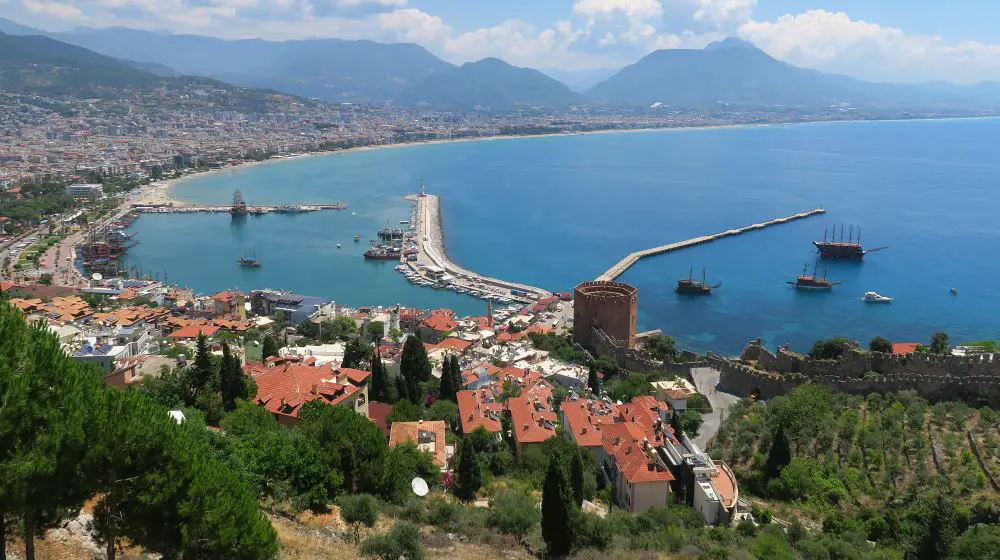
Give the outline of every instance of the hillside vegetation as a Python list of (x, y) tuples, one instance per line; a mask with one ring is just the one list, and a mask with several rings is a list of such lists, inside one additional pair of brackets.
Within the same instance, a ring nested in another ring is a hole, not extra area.
[[(912, 393), (860, 396), (835, 393), (819, 385), (807, 384), (764, 404), (745, 400), (735, 405), (709, 451), (729, 463), (740, 480), (742, 490), (779, 507), (789, 516), (803, 515), (822, 523), (823, 531), (835, 534), (857, 534), (903, 553), (906, 558), (944, 558), (953, 553), (953, 540), (963, 531), (979, 523), (996, 524), (1000, 519), (1000, 495), (988, 477), (1000, 470), (1000, 439), (997, 432), (999, 415), (989, 408), (975, 409), (961, 403), (930, 404)], [(927, 533), (927, 524), (939, 524), (947, 534)], [(937, 543), (933, 554), (920, 552), (931, 545), (930, 534)], [(976, 457), (978, 451), (982, 458), (982, 467)]]

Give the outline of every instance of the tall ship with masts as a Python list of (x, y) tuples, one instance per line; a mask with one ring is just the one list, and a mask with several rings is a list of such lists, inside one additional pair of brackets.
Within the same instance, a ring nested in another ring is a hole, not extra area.
[(235, 218), (238, 217), (245, 217), (248, 213), (248, 206), (244, 199), (241, 191), (238, 189), (234, 192), (232, 204), (230, 210), (231, 216)]
[(839, 241), (837, 237), (838, 230), (835, 224), (832, 233), (828, 238), (828, 229), (824, 229), (824, 237), (822, 241), (813, 241), (813, 245), (817, 248), (820, 258), (824, 260), (850, 260), (861, 261), (867, 253), (873, 253), (887, 248), (881, 247), (866, 251), (860, 243), (861, 231), (859, 226), (855, 237), (854, 227), (850, 226), (848, 233), (848, 238), (845, 243), (844, 239), (845, 227), (841, 224)]
[(789, 281), (788, 284), (792, 285), (796, 290), (803, 291), (830, 291), (836, 285), (840, 284), (840, 282), (832, 282), (827, 277), (827, 268), (824, 267), (824, 276), (818, 276), (818, 261), (814, 266), (814, 270), (812, 275), (808, 275), (808, 264), (804, 265), (802, 274), (798, 275), (794, 281)]
[(697, 280), (693, 278), (693, 267), (689, 272), (688, 278), (678, 280), (675, 292), (679, 294), (690, 295), (710, 295), (712, 290), (720, 287), (721, 283), (714, 285), (709, 285), (707, 281), (707, 269), (703, 269), (703, 275), (701, 280)]

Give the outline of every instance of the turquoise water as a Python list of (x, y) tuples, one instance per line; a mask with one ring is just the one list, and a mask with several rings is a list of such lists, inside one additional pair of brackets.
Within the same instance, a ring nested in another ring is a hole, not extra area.
[[(179, 198), (224, 205), (238, 186), (251, 203), (346, 201), (349, 211), (253, 218), (234, 225), (228, 216), (146, 215), (133, 225), (141, 244), (130, 252), (131, 263), (148, 270), (168, 270), (170, 279), (206, 292), (227, 288), (281, 287), (312, 295), (326, 295), (349, 305), (401, 303), (421, 307), (449, 306), (461, 313), (481, 313), (485, 304), (465, 296), (410, 286), (388, 263), (367, 263), (360, 254), (377, 227), (409, 218), (409, 205), (404, 199), (424, 176), (429, 191), (441, 195), (446, 242), (452, 259), (475, 271), (562, 291), (598, 275), (630, 251), (739, 227), (823, 205), (829, 214), (642, 261), (620, 278), (639, 287), (639, 328), (660, 328), (693, 349), (735, 353), (752, 337), (805, 350), (818, 337), (841, 335), (865, 341), (878, 334), (897, 340), (927, 340), (935, 330), (947, 330), (955, 341), (998, 337), (1000, 259), (996, 242), (1000, 234), (1000, 167), (995, 148), (1000, 137), (1000, 120), (837, 123), (536, 138), (419, 146), (324, 156), (199, 177), (176, 187)], [(835, 223), (860, 225), (866, 247), (889, 246), (860, 263), (830, 263), (829, 278), (844, 282), (828, 294), (801, 294), (785, 285), (814, 256), (810, 242)], [(710, 280), (724, 284), (710, 298), (680, 298), (671, 290), (690, 267), (708, 267)], [(859, 298), (869, 289), (897, 298), (892, 305), (864, 305)], [(240, 269), (235, 262), (245, 249), (263, 260), (260, 270)], [(364, 238), (358, 246), (350, 240), (356, 232)]]

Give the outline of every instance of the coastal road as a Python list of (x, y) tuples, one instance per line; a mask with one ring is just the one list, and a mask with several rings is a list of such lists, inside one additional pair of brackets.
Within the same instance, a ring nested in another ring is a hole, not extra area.
[(698, 436), (693, 441), (704, 450), (709, 442), (718, 431), (724, 418), (728, 413), (729, 407), (740, 400), (738, 396), (718, 391), (717, 386), (720, 379), (720, 371), (710, 368), (692, 368), (691, 375), (697, 391), (705, 396), (713, 408), (713, 412), (703, 414), (703, 423)]

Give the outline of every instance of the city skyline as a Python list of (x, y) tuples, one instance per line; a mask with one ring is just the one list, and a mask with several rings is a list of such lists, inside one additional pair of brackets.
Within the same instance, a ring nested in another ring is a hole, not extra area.
[(1000, 15), (1000, 6), (978, 2), (975, 11), (945, 12), (921, 1), (917, 4), (891, 0), (874, 5), (856, 0), (824, 0), (802, 4), (784, 0), (583, 0), (536, 3), (519, 0), (470, 8), (442, 0), (316, 0), (264, 2), (260, 0), (172, 0), (164, 3), (145, 0), (1, 0), (0, 16), (49, 31), (88, 27), (119, 26), (231, 38), (257, 37), (273, 40), (331, 37), (419, 43), (449, 62), (460, 63), (496, 56), (518, 66), (572, 70), (617, 69), (659, 48), (700, 48), (712, 41), (734, 36), (751, 41), (774, 57), (793, 64), (868, 80), (909, 83), (944, 80), (959, 83), (1000, 80), (1000, 34), (985, 23)]

